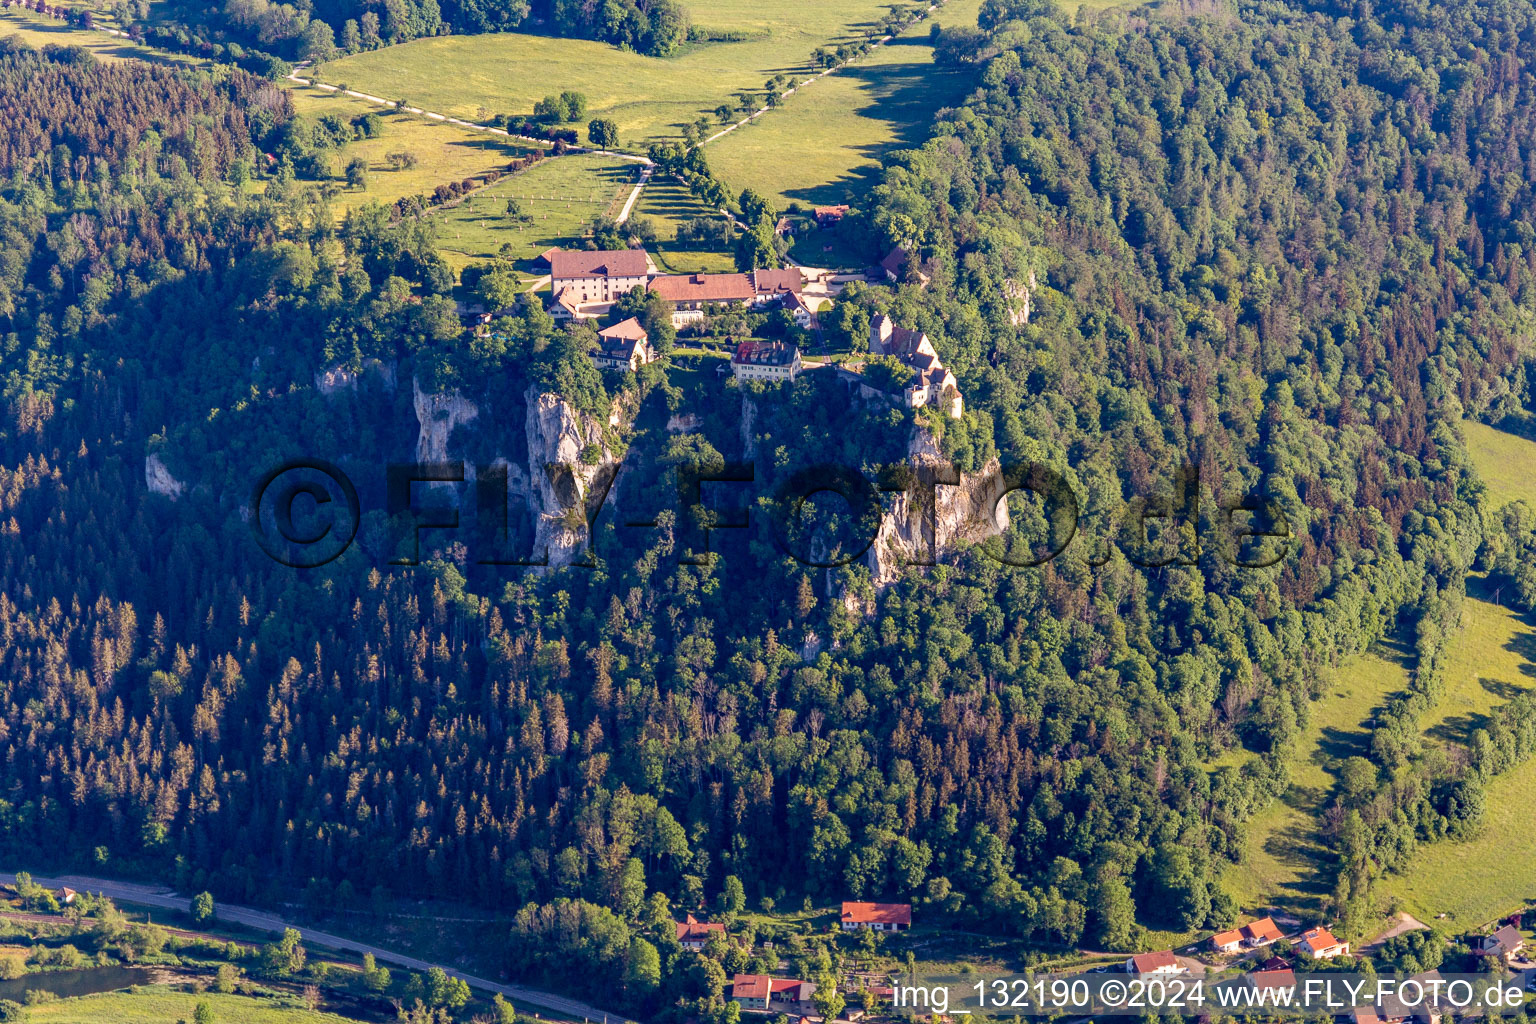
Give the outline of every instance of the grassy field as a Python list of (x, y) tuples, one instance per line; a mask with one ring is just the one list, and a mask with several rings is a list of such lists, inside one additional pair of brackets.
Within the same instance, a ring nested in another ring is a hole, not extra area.
[(1434, 739), (1464, 744), (1474, 730), (1486, 723), (1492, 710), (1533, 684), (1536, 665), (1536, 630), (1524, 616), (1491, 602), (1482, 579), (1469, 580), (1469, 596), (1463, 608), (1463, 630), (1452, 639), (1446, 652), (1445, 669), (1446, 693), (1422, 722), (1425, 733)]
[(1500, 430), (1470, 419), (1461, 422), (1471, 458), (1488, 488), (1494, 505), (1499, 506), (1520, 498), (1536, 509), (1536, 442)]
[(527, 116), (540, 97), (569, 89), (588, 95), (589, 116), (615, 119), (626, 147), (680, 135), (682, 126), (711, 113), (740, 90), (761, 90), (765, 80), (779, 73), (804, 79), (811, 73), (810, 56), (815, 47), (854, 40), (888, 11), (884, 0), (779, 0), (771, 4), (732, 0), (691, 4), (695, 22), (709, 29), (747, 31), (755, 37), (742, 42), (698, 44), (671, 58), (647, 57), (595, 41), (556, 38), (525, 33), (437, 37), (354, 55), (324, 65), (323, 80), (393, 99), (404, 95), (413, 105), (466, 118), (482, 118), (493, 112)]
[[(928, 40), (929, 24), (974, 26), (981, 0), (952, 0), (946, 7), (858, 62), (807, 85), (785, 100), (783, 105), (706, 147), (711, 167), (732, 188), (751, 187), (785, 205), (793, 199), (822, 205), (854, 200), (873, 183), (870, 176), (889, 149), (918, 146), (926, 138), (936, 110), (960, 103), (971, 87), (975, 68), (937, 68)], [(791, 151), (795, 159), (782, 158)]]
[(195, 994), (152, 985), (136, 992), (128, 991), (88, 996), (29, 1006), (26, 1012), (28, 1024), (167, 1024), (177, 1020), (191, 1021), (197, 1002), (208, 1002), (218, 1024), (356, 1024), (353, 1019), (329, 1013), (311, 1011), (293, 1002), (214, 993)]
[(684, 185), (674, 180), (657, 178), (648, 183), (634, 211), (634, 216), (648, 221), (656, 231), (656, 241), (648, 246), (661, 269), (669, 273), (713, 273), (732, 272), (736, 269), (733, 256), (728, 248), (713, 249), (681, 248), (675, 242), (679, 226), (693, 219), (719, 220), (719, 215), (695, 198)]
[(195, 58), (136, 44), (101, 32), (72, 27), (66, 23), (16, 8), (0, 11), (0, 37), (16, 35), (29, 45), (39, 49), (50, 44), (82, 47), (104, 61), (113, 61), (135, 59), (158, 63), (194, 67), (207, 67), (209, 63)]
[[(479, 192), (457, 206), (432, 213), (428, 218), (437, 226), (439, 247), (452, 262), (460, 265), (473, 259), (489, 259), (510, 244), (512, 259), (524, 262), (551, 246), (567, 243), (580, 236), (585, 225), (600, 214), (617, 214), (638, 173), (638, 165), (600, 156), (582, 154), (549, 159)], [(507, 200), (514, 198), (529, 221), (519, 224), (506, 215)]]
[[(374, 138), (358, 140), (344, 147), (334, 159), (332, 171), (339, 179), (347, 163), (358, 156), (366, 160), (370, 169), (365, 190), (343, 189), (331, 203), (338, 213), (370, 201), (390, 203), (406, 195), (430, 194), (437, 185), (473, 178), (493, 169), (504, 169), (511, 160), (528, 154), (532, 149), (506, 139), (413, 116), (390, 113), (364, 101), (309, 87), (296, 87), (291, 90), (297, 112), (314, 117), (332, 113), (349, 120), (366, 113), (379, 113), (384, 132)], [(406, 151), (418, 158), (415, 168), (391, 170), (387, 154)]]
[(1311, 704), (1309, 725), (1302, 738), (1299, 758), (1293, 765), (1291, 786), (1280, 798), (1248, 821), (1244, 863), (1227, 868), (1223, 879), (1243, 909), (1278, 906), (1304, 917), (1316, 916), (1330, 884), (1319, 872), (1327, 853), (1317, 834), (1321, 808), (1334, 784), (1330, 767), (1337, 759), (1365, 753), (1366, 725), (1387, 696), (1404, 688), (1408, 679), (1396, 651), (1385, 647), (1356, 659), (1340, 669), (1323, 697)]
[(1536, 899), (1536, 864), (1531, 855), (1532, 822), (1536, 820), (1536, 789), (1529, 766), (1495, 779), (1486, 789), (1487, 811), (1478, 835), (1465, 842), (1444, 842), (1419, 848), (1407, 874), (1387, 878), (1379, 884), (1386, 895), (1396, 898), (1402, 907), (1428, 923), (1443, 912), (1449, 916), (1443, 924), (1454, 930), (1473, 928)]

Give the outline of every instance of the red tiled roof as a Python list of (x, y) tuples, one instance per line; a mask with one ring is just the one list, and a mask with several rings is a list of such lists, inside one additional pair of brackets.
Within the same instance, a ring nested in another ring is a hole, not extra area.
[(1244, 938), (1243, 933), (1239, 930), (1232, 930), (1215, 934), (1212, 939), (1213, 945), (1219, 948), (1225, 946), (1240, 943)]
[(676, 922), (677, 938), (679, 942), (690, 940), (705, 940), (711, 932), (725, 933), (725, 926), (721, 923), (706, 923), (697, 921), (693, 914), (688, 914), (684, 922)]
[(1339, 945), (1339, 941), (1328, 929), (1321, 927), (1316, 927), (1305, 932), (1302, 937), (1302, 944), (1314, 953), (1333, 948)]
[(804, 278), (800, 271), (794, 268), (771, 270), (757, 270), (752, 273), (752, 281), (756, 291), (760, 294), (791, 293), (798, 293), (803, 286)]
[(1140, 954), (1131, 958), (1136, 973), (1148, 973), (1159, 969), (1178, 965), (1177, 957), (1169, 950)]
[(1266, 917), (1242, 926), (1240, 930), (1249, 941), (1257, 942), (1261, 941), (1268, 942), (1276, 941), (1282, 938), (1282, 933), (1271, 917)]
[(773, 979), (763, 975), (735, 975), (732, 981), (732, 998), (767, 999), (771, 991)]
[(666, 300), (676, 302), (707, 302), (748, 301), (756, 295), (756, 290), (747, 274), (728, 274), (706, 275), (695, 274), (691, 275), (665, 275), (654, 278), (650, 283), (650, 289)]
[(631, 317), (615, 325), (604, 329), (599, 332), (600, 338), (609, 341), (623, 340), (628, 341), (648, 339), (648, 335), (637, 317)]
[(889, 904), (865, 902), (844, 902), (842, 906), (841, 919), (845, 923), (866, 924), (895, 924), (910, 926), (912, 917), (911, 904)]
[(1250, 982), (1255, 989), (1260, 990), (1294, 989), (1296, 985), (1296, 978), (1294, 972), (1289, 969), (1268, 971), (1259, 971), (1251, 973), (1248, 977)]
[(623, 250), (575, 251), (557, 251), (550, 254), (552, 277), (556, 279), (595, 277), (643, 277), (649, 274), (649, 259), (644, 249), (627, 249)]

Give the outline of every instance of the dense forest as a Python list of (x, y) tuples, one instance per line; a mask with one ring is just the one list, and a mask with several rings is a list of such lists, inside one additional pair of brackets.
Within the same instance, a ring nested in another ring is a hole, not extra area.
[[(883, 896), (1039, 946), (1135, 947), (1144, 929), (1225, 926), (1239, 909), (1219, 882), (1222, 865), (1242, 855), (1245, 820), (1285, 786), (1292, 748), (1331, 672), (1391, 633), (1412, 649), (1412, 684), (1376, 721), (1369, 762), (1335, 793), (1324, 827), (1339, 855), (1330, 915), (1350, 935), (1364, 927), (1374, 881), (1426, 843), (1476, 827), (1484, 782), (1536, 749), (1536, 708), (1517, 698), (1462, 750), (1422, 742), (1416, 720), (1442, 690), (1439, 660), (1473, 569), (1509, 576), (1529, 604), (1536, 518), (1521, 505), (1496, 514), (1466, 457), (1456, 424), (1466, 415), (1519, 424), (1533, 414), (1527, 351), (1536, 276), (1534, 9), (1500, 0), (1373, 8), (1201, 2), (1076, 20), (1029, 0), (990, 0), (979, 28), (941, 40), (944, 59), (974, 66), (979, 88), (921, 148), (896, 155), (860, 217), (876, 237), (920, 256), (932, 280), (851, 291), (829, 318), (855, 337), (875, 311), (928, 331), (967, 396), (964, 420), (924, 420), (959, 467), (1041, 462), (1070, 481), (1084, 513), (1078, 546), (1042, 568), (1012, 569), (976, 549), (880, 590), (861, 566), (816, 572), (776, 551), (761, 522), (729, 538), (713, 563), (679, 564), (693, 510), (669, 508), (675, 466), (756, 456), (760, 490), (827, 459), (865, 470), (903, 458), (914, 418), (879, 406), (850, 408), (823, 374), (753, 396), (757, 419), (743, 432), (740, 391), (654, 365), (629, 380), (593, 368), (591, 329), (565, 330), (528, 305), (480, 335), (463, 331), (451, 302), (455, 282), (422, 222), (375, 206), (337, 220), (294, 170), (317, 137), (271, 85), (246, 74), (98, 67), (78, 51), (0, 55), (0, 361), (5, 415), (0, 443), (0, 736), (11, 786), (0, 798), (0, 852), (111, 872), (158, 876), (248, 901), (306, 885), (480, 901), (514, 915), (508, 969), (602, 993), (637, 1012), (724, 1013), (716, 969), (677, 959), (670, 909)], [(378, 510), (384, 464), (415, 452), (412, 383), (462, 390), (510, 424), (468, 454), (512, 454), (526, 388), (557, 391), (588, 412), (634, 407), (620, 506), (664, 509), (646, 529), (600, 518), (594, 566), (543, 573), (476, 565), (445, 539), (416, 566), (390, 566), (390, 522), (366, 512), (358, 545), (324, 568), (297, 572), (263, 556), (241, 514), (253, 476), (295, 454), (345, 461)], [(1202, 542), (1212, 511), (1186, 521), (1169, 559), (1130, 561), (1120, 509), (1196, 469), (1204, 509), (1254, 493), (1282, 510), (1296, 543), (1274, 568), (1235, 567)], [(376, 363), (388, 370), (332, 397), (313, 386), (317, 370)], [(175, 501), (144, 486), (149, 453), (186, 487)], [(1032, 271), (1040, 282), (1028, 324), (1016, 323), (1010, 296)], [(700, 414), (700, 432), (673, 436), (663, 424), (684, 410)], [(659, 327), (668, 311), (638, 300), (633, 311)]]

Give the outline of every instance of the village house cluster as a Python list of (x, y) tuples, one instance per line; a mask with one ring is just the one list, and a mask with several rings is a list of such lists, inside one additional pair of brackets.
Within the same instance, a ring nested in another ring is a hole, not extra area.
[(777, 305), (787, 309), (802, 328), (813, 328), (817, 311), (827, 298), (805, 294), (807, 281), (799, 269), (767, 269), (744, 273), (668, 275), (660, 273), (648, 252), (643, 249), (585, 251), (552, 249), (539, 257), (550, 269), (552, 298), (547, 311), (557, 320), (591, 319), (607, 314), (613, 303), (638, 288), (646, 288), (674, 304), (674, 327), (703, 319), (708, 307), (766, 308)]
[[(807, 279), (798, 268), (756, 270), (748, 273), (668, 275), (659, 273), (647, 250), (568, 251), (551, 248), (539, 258), (550, 267), (553, 297), (548, 308), (554, 319), (570, 321), (597, 318), (610, 312), (615, 302), (638, 288), (645, 288), (672, 304), (674, 327), (702, 320), (711, 308), (765, 309), (776, 306), (788, 311), (797, 325), (808, 330), (817, 328), (817, 313), (828, 298), (806, 293)], [(953, 419), (963, 416), (964, 403), (954, 374), (944, 366), (927, 333), (897, 326), (888, 316), (878, 314), (871, 323), (869, 349), (872, 356), (890, 357), (906, 369), (909, 378), (897, 385), (893, 398), (909, 409), (935, 407)], [(740, 340), (729, 362), (735, 379), (774, 382), (793, 382), (807, 367), (799, 347), (790, 341)], [(600, 345), (593, 358), (599, 367), (633, 372), (660, 356), (639, 320), (633, 317), (599, 331)], [(891, 390), (871, 383), (862, 375), (848, 370), (843, 379), (865, 399), (892, 395)]]
[[(730, 981), (730, 999), (743, 1010), (805, 1017), (816, 1012), (814, 998), (819, 985), (809, 980), (754, 973), (738, 973)], [(912, 908), (910, 904), (846, 901), (841, 906), (837, 927), (844, 932), (868, 931), (887, 933), (906, 931), (912, 926)], [(725, 925), (715, 922), (700, 922), (691, 913), (682, 921), (674, 923), (679, 944), (686, 950), (702, 952), (713, 934), (726, 935)]]

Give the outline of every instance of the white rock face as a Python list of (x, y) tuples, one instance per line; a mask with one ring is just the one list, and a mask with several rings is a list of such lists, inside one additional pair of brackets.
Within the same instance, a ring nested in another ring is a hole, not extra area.
[(666, 428), (669, 433), (691, 433), (697, 431), (701, 423), (701, 418), (697, 414), (691, 413), (674, 414), (669, 417)]
[[(864, 558), (877, 586), (884, 587), (898, 580), (903, 570), (914, 563), (942, 561), (958, 541), (975, 542), (1007, 531), (1010, 517), (1003, 496), (999, 462), (994, 458), (976, 474), (959, 473), (959, 485), (936, 484), (934, 488), (933, 535), (929, 536), (924, 496), (919, 489), (894, 495), (875, 540)], [(944, 466), (931, 434), (919, 427), (910, 447), (914, 465), (934, 469)]]
[[(588, 531), (587, 520), (595, 510), (587, 508), (594, 490), (612, 492), (611, 484), (620, 462), (606, 447), (601, 423), (575, 409), (559, 395), (539, 392), (531, 386), (524, 395), (527, 402), (526, 438), (529, 457), (527, 479), (529, 483), (528, 503), (536, 519), (535, 558), (547, 555), (550, 567), (570, 565), (585, 549)], [(585, 462), (581, 456), (591, 448), (597, 451), (596, 461)], [(622, 417), (616, 404), (609, 417), (611, 423)]]
[(1004, 282), (1004, 291), (1008, 302), (1011, 322), (1016, 326), (1021, 326), (1029, 323), (1032, 306), (1031, 297), (1034, 290), (1038, 287), (1036, 273), (1032, 268), (1028, 275), (1027, 286), (1022, 286), (1011, 278)]
[(740, 426), (742, 440), (744, 460), (749, 461), (755, 459), (756, 453), (755, 423), (758, 410), (752, 398), (744, 395), (742, 401), (742, 408)]
[(413, 380), (414, 404), (419, 426), (419, 432), (416, 456), (418, 462), (448, 462), (448, 441), (455, 428), (478, 418), (480, 413), (476, 405), (457, 391), (446, 393), (428, 393), (421, 390), (418, 383)]
[(185, 491), (185, 484), (175, 479), (157, 454), (148, 454), (145, 461), (145, 475), (146, 485), (149, 491), (176, 500)]
[(338, 365), (316, 373), (314, 377), (315, 388), (328, 398), (341, 390), (356, 392), (360, 379), (365, 375), (371, 373), (377, 374), (387, 388), (391, 390), (395, 387), (395, 368), (376, 359), (370, 359), (364, 362), (361, 372), (355, 372), (344, 366)]
[[(529, 387), (524, 394), (526, 405), (525, 430), (528, 453), (526, 465), (497, 455), (490, 465), (506, 468), (509, 497), (520, 499), (533, 517), (536, 530), (532, 558), (546, 559), (552, 569), (568, 565), (584, 554), (588, 544), (588, 518), (597, 511), (588, 507), (594, 491), (605, 493), (605, 501), (615, 501), (613, 482), (620, 463), (605, 443), (603, 422), (578, 411), (560, 396)], [(483, 411), (461, 393), (426, 393), (413, 381), (415, 407), (419, 428), (416, 458), (423, 463), (453, 461), (448, 445), (455, 428), (480, 419)], [(629, 412), (616, 401), (607, 418), (610, 424), (622, 426)], [(465, 464), (466, 485), (474, 480), (475, 469)], [(583, 461), (583, 454), (591, 451), (597, 456), (591, 461)]]

